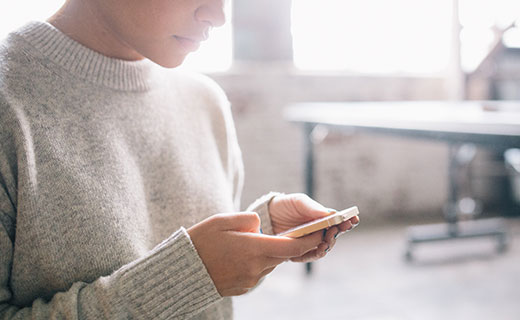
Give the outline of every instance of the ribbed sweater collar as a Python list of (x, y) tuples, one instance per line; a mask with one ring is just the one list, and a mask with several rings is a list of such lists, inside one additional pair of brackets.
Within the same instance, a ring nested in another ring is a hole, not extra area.
[(86, 80), (100, 85), (119, 90), (130, 91), (144, 91), (149, 89), (151, 85), (151, 73), (154, 68), (154, 64), (150, 61), (146, 59), (137, 61), (129, 61), (111, 58), (103, 55), (91, 49), (84, 46), (66, 35), (50, 24), (45, 22), (35, 21), (27, 24), (15, 33), (27, 40), (32, 46), (40, 51), (44, 56), (76, 76), (80, 77)]

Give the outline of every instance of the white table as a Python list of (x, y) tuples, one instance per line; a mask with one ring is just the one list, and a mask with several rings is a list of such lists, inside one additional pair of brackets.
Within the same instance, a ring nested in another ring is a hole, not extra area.
[[(413, 246), (418, 243), (463, 238), (488, 236), (497, 238), (499, 252), (507, 248), (507, 232), (502, 219), (483, 219), (466, 222), (458, 221), (456, 212), (457, 186), (454, 176), (459, 167), (455, 156), (460, 146), (469, 143), (497, 150), (504, 150), (508, 148), (520, 147), (520, 102), (512, 101), (468, 101), (460, 102), (438, 101), (407, 101), (405, 102), (315, 102), (291, 104), (284, 109), (284, 116), (287, 121), (301, 124), (304, 131), (306, 144), (305, 157), (305, 175), (306, 191), (312, 198), (314, 191), (314, 156), (311, 135), (316, 126), (324, 126), (329, 129), (361, 132), (371, 134), (395, 135), (406, 137), (442, 141), (450, 145), (449, 174), (449, 190), (448, 201), (445, 212), (445, 224), (410, 227), (408, 231), (408, 248), (405, 256), (411, 260)], [(307, 272), (311, 271), (311, 265), (307, 264)]]

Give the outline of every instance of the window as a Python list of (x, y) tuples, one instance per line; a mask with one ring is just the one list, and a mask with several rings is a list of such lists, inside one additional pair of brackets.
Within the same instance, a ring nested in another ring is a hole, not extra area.
[[(231, 11), (231, 4), (227, 4), (227, 13), (228, 21), (225, 26), (213, 30), (210, 39), (204, 42), (198, 51), (189, 55), (183, 65), (184, 67), (201, 72), (210, 72), (223, 71), (229, 68), (232, 62), (232, 50)], [(9, 32), (21, 26), (31, 20), (44, 20), (48, 18), (62, 6), (65, 0), (18, 0), (16, 1), (0, 1), (0, 11), (3, 17), (0, 20), (0, 38), (4, 38)]]
[(503, 37), (505, 43), (510, 46), (520, 46), (520, 1), (516, 0), (320, 0), (293, 0), (292, 17), (292, 27), (295, 65), (302, 70), (337, 70), (365, 73), (400, 73), (433, 75), (446, 71), (450, 64), (453, 40), (453, 1), (458, 1), (459, 5), (461, 63), (463, 70), (469, 72), (475, 69), (496, 42), (500, 30), (517, 20), (517, 28), (510, 29)]
[(9, 32), (23, 25), (28, 21), (33, 20), (44, 20), (49, 17), (62, 6), (65, 0), (19, 0), (15, 1), (0, 1), (0, 12), (2, 13), (2, 17), (0, 20), (0, 38), (4, 38)]
[[(498, 39), (501, 30), (508, 27), (516, 20), (519, 27), (520, 23), (520, 1), (516, 0), (459, 0), (459, 14), (461, 26), (461, 59), (463, 71), (471, 71), (475, 69), (492, 48)], [(505, 33), (503, 39), (506, 45), (511, 46), (520, 46), (520, 37), (518, 28), (513, 28)]]
[(452, 6), (452, 0), (293, 0), (292, 17), (292, 25), (295, 66), (305, 70), (341, 70), (366, 73), (437, 73), (446, 70), (450, 57)]

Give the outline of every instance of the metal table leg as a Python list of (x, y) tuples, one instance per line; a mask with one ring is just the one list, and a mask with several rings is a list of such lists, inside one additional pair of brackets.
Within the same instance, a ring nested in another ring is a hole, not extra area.
[(448, 198), (444, 213), (446, 223), (420, 226), (412, 226), (407, 229), (408, 237), (407, 248), (405, 254), (405, 258), (410, 261), (413, 257), (412, 252), (415, 245), (419, 243), (437, 241), (465, 238), (482, 237), (491, 237), (497, 239), (497, 252), (503, 252), (507, 247), (507, 241), (508, 237), (504, 219), (499, 218), (491, 219), (483, 219), (471, 221), (458, 221), (457, 212), (457, 198), (459, 191), (459, 186), (456, 175), (459, 170), (461, 165), (457, 157), (461, 145), (450, 145), (449, 157), (448, 180)]
[[(312, 132), (316, 125), (309, 123), (304, 123), (304, 154), (305, 162), (304, 173), (305, 187), (305, 191), (308, 196), (312, 198), (314, 197), (314, 145), (312, 139)], [(312, 263), (309, 262), (305, 264), (306, 275), (310, 275), (312, 272)]]

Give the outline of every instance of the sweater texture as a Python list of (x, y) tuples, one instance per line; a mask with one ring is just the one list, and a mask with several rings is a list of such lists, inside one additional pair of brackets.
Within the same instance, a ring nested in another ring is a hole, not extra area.
[[(11, 33), (0, 45), (0, 319), (232, 319), (231, 300), (219, 295), (185, 229), (216, 213), (238, 211), (243, 178), (242, 161), (228, 100), (218, 85), (205, 76), (161, 68), (148, 60), (125, 61), (107, 57), (81, 45), (46, 22), (32, 22)], [(266, 196), (248, 208), (261, 214), (263, 232), (271, 231), (267, 204), (271, 197)]]

